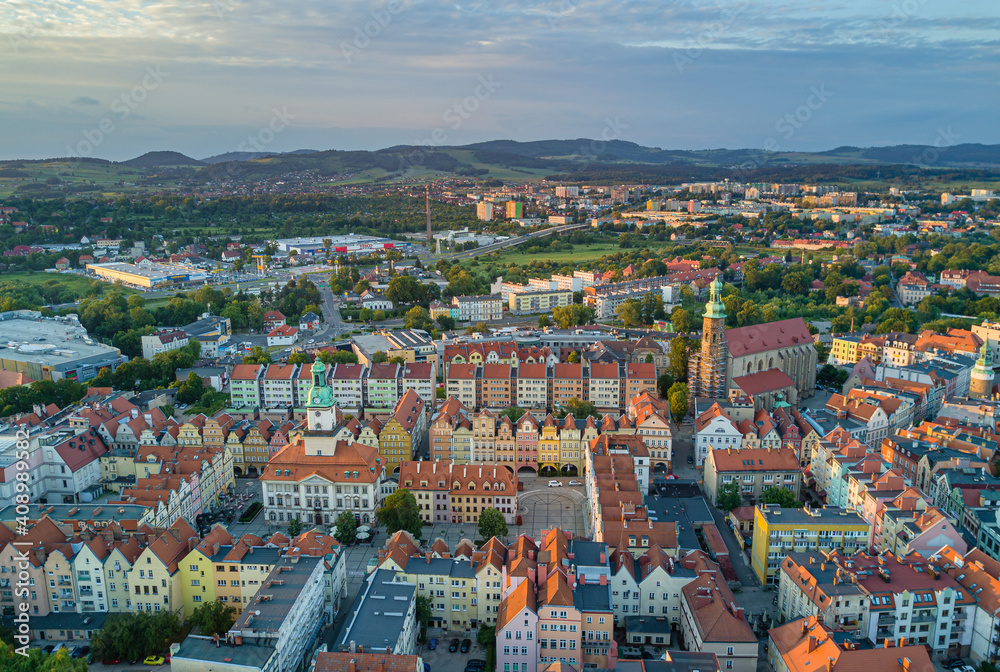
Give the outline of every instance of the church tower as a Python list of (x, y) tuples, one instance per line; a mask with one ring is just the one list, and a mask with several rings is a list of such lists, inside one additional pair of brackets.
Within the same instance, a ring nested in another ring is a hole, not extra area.
[(725, 324), (726, 316), (721, 298), (723, 282), (717, 277), (710, 285), (710, 298), (704, 314), (702, 339), (700, 351), (692, 354), (689, 364), (689, 382), (691, 397), (698, 396), (720, 399), (726, 398), (727, 386), (726, 376), (727, 354), (725, 335)]
[(992, 353), (987, 342), (984, 342), (981, 347), (978, 359), (971, 373), (970, 380), (969, 397), (974, 398), (985, 399), (991, 397), (994, 375), (992, 357)]

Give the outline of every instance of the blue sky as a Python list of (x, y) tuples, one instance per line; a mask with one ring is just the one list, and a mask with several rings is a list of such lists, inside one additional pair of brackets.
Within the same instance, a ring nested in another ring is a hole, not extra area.
[(152, 150), (176, 150), (197, 158), (255, 146), (272, 152), (299, 149), (372, 149), (399, 144), (460, 144), (491, 139), (614, 138), (665, 148), (763, 148), (817, 151), (842, 145), (933, 144), (943, 132), (957, 142), (1000, 143), (1000, 3), (990, 0), (723, 0), (660, 1), (596, 0), (361, 0), (270, 2), (259, 0), (193, 0), (162, 2), (135, 0), (0, 0), (0, 159), (79, 155), (121, 160)]

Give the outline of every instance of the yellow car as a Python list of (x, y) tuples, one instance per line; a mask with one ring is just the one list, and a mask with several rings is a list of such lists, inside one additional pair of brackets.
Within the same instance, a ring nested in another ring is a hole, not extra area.
[(144, 659), (143, 664), (156, 666), (161, 665), (166, 661), (162, 656), (151, 655)]

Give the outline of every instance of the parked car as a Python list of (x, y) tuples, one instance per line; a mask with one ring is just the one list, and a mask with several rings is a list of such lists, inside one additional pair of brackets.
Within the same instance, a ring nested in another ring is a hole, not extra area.
[(948, 669), (953, 669), (957, 667), (961, 666), (965, 664), (964, 660), (960, 658), (952, 658), (947, 660), (944, 666)]
[(120, 659), (116, 658), (111, 658), (109, 659), (103, 659), (101, 662), (102, 665), (109, 666), (116, 665), (120, 663)]
[(42, 652), (46, 654), (51, 654), (55, 648), (54, 645), (45, 645), (47, 646), (43, 647)]
[(428, 640), (427, 646), (428, 650), (436, 650), (438, 641), (436, 638), (431, 638), (433, 639)]
[(457, 652), (459, 648), (460, 642), (459, 638), (455, 638), (451, 640), (449, 647), (449, 652)]
[(688, 464), (693, 464), (693, 457), (689, 455), (688, 457), (687, 455), (687, 460), (686, 460)]
[(466, 653), (470, 650), (471, 646), (471, 640), (467, 638), (462, 640), (461, 644), (460, 653)]
[(548, 487), (561, 487), (562, 483), (557, 480), (549, 480), (548, 483)]
[(161, 665), (166, 661), (162, 656), (150, 655), (144, 659), (143, 664), (146, 665), (156, 666)]
[(575, 480), (570, 480), (568, 483), (569, 486), (578, 486), (583, 485), (582, 482)]
[(76, 658), (81, 658), (88, 655), (90, 651), (90, 646), (85, 645), (81, 646), (75, 647), (71, 653), (71, 657)]
[(485, 671), (486, 661), (482, 659), (470, 659), (466, 665), (465, 672), (475, 672), (478, 670), (480, 672)]

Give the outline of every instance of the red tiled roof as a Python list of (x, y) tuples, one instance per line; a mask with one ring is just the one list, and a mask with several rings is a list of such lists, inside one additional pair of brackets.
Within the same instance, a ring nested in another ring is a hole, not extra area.
[(774, 322), (731, 329), (727, 329), (725, 334), (727, 346), (732, 356), (737, 357), (765, 352), (771, 350), (802, 345), (810, 345), (814, 342), (802, 317), (798, 317)]
[(764, 394), (796, 386), (794, 382), (782, 370), (775, 368), (733, 378), (731, 383), (750, 395)]

